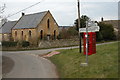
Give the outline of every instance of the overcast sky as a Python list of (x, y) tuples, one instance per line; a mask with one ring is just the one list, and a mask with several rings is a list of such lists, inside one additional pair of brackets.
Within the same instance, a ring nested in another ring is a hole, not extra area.
[[(4, 15), (7, 16), (15, 13), (36, 3), (41, 1), (41, 3), (36, 5), (37, 6), (35, 6), (24, 11), (22, 11), (26, 14), (30, 14), (44, 11), (49, 10), (50, 10), (50, 11), (59, 25), (73, 25), (74, 23), (74, 21), (77, 17), (77, 0), (2, 0), (4, 1), (0, 1), (0, 5), (4, 3), (6, 4), (6, 7)], [(117, 20), (118, 18), (118, 1), (120, 0), (106, 0), (108, 1), (102, 0), (81, 0), (80, 5), (81, 9), (80, 12), (81, 10), (81, 15), (86, 15), (92, 19), (93, 20), (95, 20), (100, 21), (101, 17), (104, 17), (105, 20)], [(19, 13), (13, 16), (8, 18), (10, 20), (17, 20), (21, 17), (21, 13)]]

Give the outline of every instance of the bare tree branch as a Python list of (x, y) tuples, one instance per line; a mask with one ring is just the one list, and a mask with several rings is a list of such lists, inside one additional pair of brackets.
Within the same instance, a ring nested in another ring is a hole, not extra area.
[(4, 5), (0, 6), (0, 14), (3, 14), (5, 10), (6, 6), (6, 4), (2, 4)]
[(5, 12), (6, 4), (2, 4), (4, 5), (0, 6), (0, 28), (7, 20), (8, 19), (4, 17), (3, 14)]

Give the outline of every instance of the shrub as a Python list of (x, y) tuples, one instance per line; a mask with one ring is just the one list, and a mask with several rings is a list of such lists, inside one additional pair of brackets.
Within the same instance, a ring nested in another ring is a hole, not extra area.
[(96, 38), (97, 42), (99, 42), (103, 40), (104, 41), (102, 34), (100, 32), (96, 32)]
[(99, 33), (101, 34), (97, 35), (97, 36), (101, 37), (100, 36), (104, 39), (103, 40), (107, 41), (110, 40), (116, 40), (116, 35), (115, 35), (113, 26), (111, 24), (99, 23), (100, 29)]
[(2, 41), (2, 46), (5, 47), (13, 47), (17, 46), (17, 43), (19, 42), (7, 41)]
[(71, 27), (67, 29), (65, 29), (63, 28), (59, 34), (58, 37), (58, 39), (70, 39), (76, 36), (78, 36), (78, 31), (74, 28), (76, 27)]
[(30, 46), (30, 43), (27, 41), (23, 41), (19, 44), (23, 47), (27, 47)]
[(68, 30), (62, 30), (64, 31), (60, 32), (59, 37), (61, 37), (63, 39), (69, 39), (70, 37), (67, 31)]
[(70, 36), (78, 36), (78, 31), (74, 28), (76, 27), (70, 27), (67, 31), (67, 32), (69, 35)]

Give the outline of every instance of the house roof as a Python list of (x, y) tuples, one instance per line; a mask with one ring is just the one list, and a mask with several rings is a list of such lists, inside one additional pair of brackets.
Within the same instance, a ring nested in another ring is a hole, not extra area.
[(47, 14), (48, 11), (44, 11), (44, 12), (35, 13), (33, 14), (23, 15), (17, 23), (13, 28), (14, 29), (25, 29), (32, 28), (36, 28), (38, 24), (42, 21), (43, 17)]
[(7, 22), (6, 22), (2, 25), (0, 29), (0, 33), (11, 33), (11, 29), (13, 28), (17, 21), (9, 21)]
[(73, 26), (71, 26), (59, 26), (59, 28), (69, 28)]

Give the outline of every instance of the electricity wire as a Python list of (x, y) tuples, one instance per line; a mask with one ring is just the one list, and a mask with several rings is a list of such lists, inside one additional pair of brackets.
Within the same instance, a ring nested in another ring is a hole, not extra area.
[[(13, 14), (6, 17), (7, 18), (11, 17), (19, 13), (28, 9), (41, 3), (43, 0), (41, 1), (36, 3), (28, 7), (17, 12)], [(44, 1), (45, 1), (46, 0), (44, 0)]]

